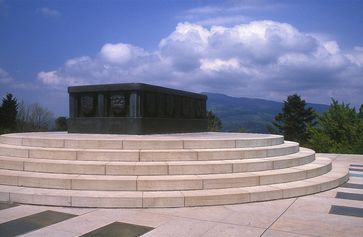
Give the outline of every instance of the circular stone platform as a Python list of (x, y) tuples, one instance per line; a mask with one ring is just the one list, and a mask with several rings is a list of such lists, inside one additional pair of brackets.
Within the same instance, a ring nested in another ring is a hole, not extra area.
[(6, 134), (0, 136), (0, 201), (7, 201), (34, 204), (85, 207), (175, 207), (232, 204), (286, 198), (314, 193), (333, 188), (345, 182), (348, 178), (348, 171), (333, 167), (330, 159), (315, 156), (315, 152), (309, 149), (299, 147), (298, 143), (286, 141), (279, 135), (233, 133), (201, 133), (158, 135), (126, 135), (70, 134), (62, 132), (47, 132), (45, 133), (28, 133)]

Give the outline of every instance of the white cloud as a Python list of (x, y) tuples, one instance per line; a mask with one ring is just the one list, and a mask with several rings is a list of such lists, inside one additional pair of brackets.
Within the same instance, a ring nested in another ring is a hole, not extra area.
[(199, 20), (194, 23), (205, 26), (220, 25), (228, 25), (244, 23), (250, 21), (250, 18), (242, 15), (234, 15), (230, 16), (224, 16), (212, 17)]
[(61, 15), (60, 12), (54, 9), (52, 9), (47, 7), (44, 7), (37, 9), (37, 13), (38, 12), (43, 15), (47, 17), (59, 17)]
[(10, 90), (17, 89), (21, 89), (32, 90), (38, 87), (38, 86), (36, 83), (32, 82), (31, 83), (18, 80), (11, 76), (7, 71), (2, 68), (0, 68), (0, 92), (6, 92), (1, 90), (2, 89)]
[(118, 44), (113, 44), (107, 43), (101, 48), (100, 55), (107, 61), (111, 63), (120, 64), (126, 63), (130, 60), (132, 56), (130, 46), (125, 44), (120, 43)]
[(189, 23), (179, 23), (174, 31), (168, 36), (160, 40), (158, 49), (154, 52), (148, 52), (139, 47), (122, 43), (111, 44), (107, 42), (94, 57), (86, 56), (70, 59), (58, 70), (38, 73), (38, 78), (45, 84), (53, 86), (62, 87), (69, 85), (83, 84), (129, 82), (142, 82), (167, 86), (194, 91), (220, 92), (236, 96), (245, 96), (281, 100), (291, 93), (298, 93), (309, 96), (307, 101), (329, 103), (331, 95), (337, 96), (337, 99), (357, 104), (363, 102), (363, 48), (359, 47), (349, 50), (344, 50), (340, 48), (338, 43), (332, 39), (323, 39), (300, 31), (290, 24), (271, 21), (254, 21), (247, 24), (240, 24), (232, 27), (214, 26), (208, 28), (201, 25)]
[(226, 60), (216, 59), (209, 60), (211, 59), (201, 59), (201, 64), (200, 69), (204, 71), (213, 71), (217, 72), (224, 71), (235, 71), (239, 69), (240, 67), (240, 65), (237, 59), (234, 58)]
[(323, 45), (328, 52), (333, 55), (334, 54), (336, 54), (340, 52), (340, 49), (336, 41), (326, 41), (328, 42), (324, 42)]
[(92, 60), (90, 57), (86, 56), (81, 56), (81, 57), (70, 59), (66, 61), (65, 66), (69, 68), (71, 68), (78, 65), (87, 64)]
[(234, 0), (235, 1), (224, 2), (221, 4), (199, 7), (186, 10), (183, 15), (178, 17), (183, 21), (187, 21), (204, 26), (210, 26), (214, 25), (225, 26), (231, 26), (236, 24), (240, 24), (248, 22), (253, 19), (246, 14), (253, 12), (259, 12), (274, 11), (280, 9), (284, 7), (284, 5), (279, 3), (272, 3), (271, 1), (261, 0), (242, 0), (238, 1)]
[(348, 59), (354, 64), (360, 67), (363, 67), (363, 47), (355, 47), (354, 50), (353, 50), (347, 54)]
[(49, 85), (57, 85), (61, 83), (61, 78), (57, 75), (57, 71), (52, 71), (46, 72), (43, 71), (39, 72), (37, 76), (39, 80), (41, 80), (44, 84)]
[(0, 84), (8, 84), (14, 81), (14, 80), (8, 73), (8, 72), (1, 68), (0, 69)]

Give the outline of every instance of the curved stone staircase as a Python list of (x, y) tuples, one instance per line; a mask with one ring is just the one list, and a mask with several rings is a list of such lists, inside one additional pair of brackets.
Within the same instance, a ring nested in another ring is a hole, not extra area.
[(160, 135), (117, 135), (71, 134), (59, 132), (49, 133), (29, 133), (7, 134), (0, 136), (0, 200), (32, 204), (83, 207), (131, 207), (135, 208), (160, 207), (175, 207), (232, 204), (286, 198), (310, 194), (334, 188), (348, 180), (348, 170), (333, 167), (330, 159), (315, 156), (315, 152), (309, 149), (299, 147), (298, 143), (284, 141), (283, 136), (260, 134), (220, 133), (203, 133)]

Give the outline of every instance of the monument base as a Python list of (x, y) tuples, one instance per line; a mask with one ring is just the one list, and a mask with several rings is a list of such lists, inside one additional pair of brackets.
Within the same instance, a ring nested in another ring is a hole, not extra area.
[(85, 133), (108, 134), (125, 134), (140, 135), (153, 134), (176, 133), (202, 132), (207, 130), (207, 119), (180, 119), (158, 118), (124, 118), (102, 117), (95, 117), (91, 118), (77, 118), (69, 119), (68, 124), (68, 133)]
[(285, 141), (282, 136), (267, 134), (219, 133), (189, 133), (146, 135), (82, 134), (59, 132), (39, 132), (35, 133), (26, 133), (4, 134), (0, 136), (0, 201), (33, 204), (75, 207), (118, 208), (139, 208), (184, 207), (233, 204), (289, 198), (315, 193), (334, 188), (347, 181), (349, 175), (347, 167), (334, 165), (332, 160), (320, 154), (316, 156), (314, 151), (300, 147), (298, 143)]

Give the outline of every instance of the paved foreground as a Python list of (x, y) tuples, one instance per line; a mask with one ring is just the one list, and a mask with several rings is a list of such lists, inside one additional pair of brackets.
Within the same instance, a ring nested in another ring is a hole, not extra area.
[(334, 160), (334, 164), (350, 167), (350, 178), (347, 183), (338, 188), (317, 194), (295, 198), (265, 202), (218, 206), (185, 208), (123, 209), (67, 208), (58, 207), (23, 205), (0, 203), (0, 236), (63, 236), (189, 236), (273, 236), (285, 236), (289, 237), (300, 236), (362, 236), (363, 230), (363, 155), (349, 155), (319, 154)]

